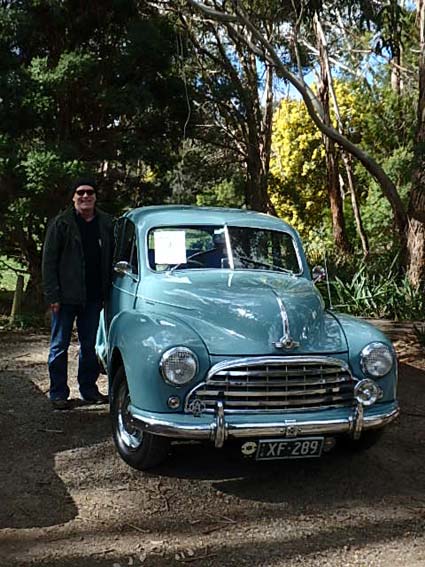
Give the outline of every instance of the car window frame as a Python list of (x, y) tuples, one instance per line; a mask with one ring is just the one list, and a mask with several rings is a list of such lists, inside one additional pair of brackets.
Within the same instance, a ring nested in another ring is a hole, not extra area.
[[(283, 233), (289, 236), (293, 244), (299, 269), (299, 272), (292, 272), (291, 275), (298, 277), (302, 277), (305, 271), (302, 256), (300, 252), (298, 242), (294, 235), (289, 230), (283, 230), (273, 227), (255, 225), (251, 226), (235, 223), (209, 224), (204, 222), (198, 224), (192, 223), (170, 224), (161, 224), (150, 226), (146, 232), (144, 237), (145, 253), (144, 255), (146, 268), (153, 274), (159, 275), (168, 273), (167, 270), (161, 271), (157, 271), (151, 268), (149, 260), (149, 234), (156, 229), (165, 229), (170, 228), (174, 229), (183, 228), (193, 228), (205, 226), (209, 226), (219, 228), (225, 228), (226, 231), (232, 227), (239, 228), (247, 228), (272, 231)], [(275, 273), (287, 273), (289, 276), (289, 271), (286, 272), (279, 270), (258, 269), (254, 271), (265, 271)], [(248, 271), (247, 269), (235, 268), (231, 268), (227, 268), (232, 271)], [(183, 270), (195, 270), (192, 268), (186, 268)], [(204, 268), (210, 270), (215, 268)]]

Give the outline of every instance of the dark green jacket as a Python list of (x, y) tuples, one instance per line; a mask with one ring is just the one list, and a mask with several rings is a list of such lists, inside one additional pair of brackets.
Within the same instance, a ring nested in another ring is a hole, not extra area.
[[(78, 305), (86, 303), (85, 268), (85, 264), (81, 238), (74, 211), (74, 207), (70, 206), (63, 212), (53, 218), (48, 227), (44, 244), (42, 266), (44, 295), (48, 304), (57, 303)], [(113, 220), (110, 215), (96, 208), (99, 229), (101, 254), (101, 276), (103, 297), (107, 299), (111, 280), (113, 244)]]

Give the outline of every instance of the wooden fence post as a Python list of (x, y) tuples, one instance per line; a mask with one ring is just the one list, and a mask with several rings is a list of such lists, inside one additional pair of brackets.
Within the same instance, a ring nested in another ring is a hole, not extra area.
[(10, 315), (10, 322), (12, 323), (15, 321), (16, 317), (21, 315), (21, 309), (23, 292), (24, 284), (24, 275), (18, 275), (17, 277), (16, 288), (14, 293), (13, 302)]

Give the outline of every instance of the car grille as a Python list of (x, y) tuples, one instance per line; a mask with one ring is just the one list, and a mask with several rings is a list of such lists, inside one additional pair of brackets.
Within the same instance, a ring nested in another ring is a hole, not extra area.
[(226, 412), (249, 411), (291, 411), (350, 406), (353, 402), (354, 380), (347, 365), (340, 360), (314, 357), (303, 358), (289, 357), (285, 359), (281, 357), (277, 359), (248, 359), (232, 363), (220, 363), (212, 368), (205, 382), (198, 385), (187, 395), (185, 406), (185, 412), (214, 411), (217, 401), (221, 400)]

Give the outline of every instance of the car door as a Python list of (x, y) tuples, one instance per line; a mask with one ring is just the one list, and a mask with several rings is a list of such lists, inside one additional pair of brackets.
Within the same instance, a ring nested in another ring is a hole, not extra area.
[(129, 218), (123, 217), (118, 221), (116, 246), (114, 251), (113, 268), (112, 287), (107, 316), (108, 325), (115, 315), (124, 310), (129, 310), (134, 309), (139, 278), (139, 267), (137, 245), (135, 225)]

